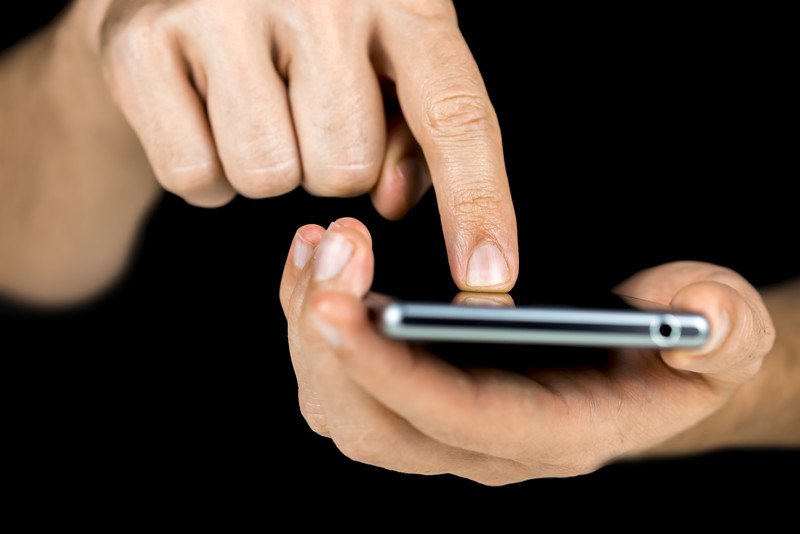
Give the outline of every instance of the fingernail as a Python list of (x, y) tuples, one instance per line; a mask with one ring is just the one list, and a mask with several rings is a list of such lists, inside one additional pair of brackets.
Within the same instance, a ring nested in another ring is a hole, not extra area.
[(296, 268), (302, 270), (308, 262), (308, 260), (312, 257), (314, 250), (313, 245), (307, 241), (299, 234), (296, 234), (293, 256), (293, 261)]
[(333, 325), (316, 314), (312, 312), (310, 316), (314, 327), (323, 339), (332, 347), (338, 347), (341, 343), (341, 337), (338, 329)]
[(503, 255), (497, 246), (492, 243), (485, 243), (475, 248), (468, 263), (467, 272), (467, 282), (470, 287), (488, 287), (500, 285), (508, 282), (510, 275), (506, 261)]
[(332, 223), (317, 248), (314, 258), (314, 279), (318, 281), (329, 280), (339, 275), (351, 257), (354, 249), (352, 243), (345, 237), (341, 234), (332, 231), (339, 227), (336, 223)]

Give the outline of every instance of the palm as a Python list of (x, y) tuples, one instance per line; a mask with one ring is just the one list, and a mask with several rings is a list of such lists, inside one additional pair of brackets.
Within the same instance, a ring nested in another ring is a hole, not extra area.
[(422, 350), (413, 350), (418, 358), (435, 362), (438, 367), (445, 366), (457, 381), (468, 383), (473, 392), (473, 403), (470, 408), (477, 414), (492, 412), (498, 415), (485, 433), (505, 436), (506, 446), (482, 452), (514, 460), (530, 459), (532, 450), (538, 462), (555, 463), (562, 457), (580, 457), (604, 444), (610, 457), (646, 448), (694, 424), (712, 412), (722, 401), (702, 375), (676, 370), (665, 364), (657, 350), (625, 349), (611, 352), (602, 365), (565, 368), (532, 367), (520, 373), (498, 369), (460, 369), (445, 363), (432, 353)]

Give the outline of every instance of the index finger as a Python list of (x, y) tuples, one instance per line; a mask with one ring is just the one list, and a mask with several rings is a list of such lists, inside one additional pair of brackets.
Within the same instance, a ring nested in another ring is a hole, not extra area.
[(401, 108), (412, 132), (422, 148), (430, 169), (439, 207), (452, 275), (458, 286), (465, 290), (508, 291), (514, 284), (518, 271), (518, 257), (516, 223), (504, 162), (501, 135), (496, 115), (477, 65), (457, 27), (454, 16), (429, 19), (409, 15), (407, 24), (398, 24), (396, 20), (381, 25), (387, 75), (395, 79)]

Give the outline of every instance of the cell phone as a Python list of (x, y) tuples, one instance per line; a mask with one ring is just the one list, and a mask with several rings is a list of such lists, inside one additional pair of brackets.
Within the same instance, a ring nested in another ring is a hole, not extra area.
[(378, 295), (370, 295), (367, 300), (377, 326), (386, 336), (394, 339), (414, 341), (549, 345), (591, 347), (624, 347), (657, 349), (674, 348), (697, 348), (704, 344), (709, 334), (709, 321), (701, 314), (669, 310), (644, 310), (628, 306), (624, 309), (553, 306), (500, 307), (494, 306), (471, 306), (424, 302), (405, 302)]

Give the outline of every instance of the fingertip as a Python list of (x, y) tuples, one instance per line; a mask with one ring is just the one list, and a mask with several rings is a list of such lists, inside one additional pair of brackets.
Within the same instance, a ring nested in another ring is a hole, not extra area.
[(297, 285), (303, 270), (311, 258), (325, 231), (321, 226), (310, 224), (301, 227), (296, 231), (289, 249), (284, 268), (279, 291), (279, 298), (284, 312), (288, 312), (290, 299)]
[(362, 222), (357, 219), (350, 217), (344, 217), (336, 220), (335, 223), (343, 227), (351, 229), (358, 231), (361, 235), (365, 237), (370, 245), (372, 245), (372, 239), (371, 234), (366, 226)]
[(306, 241), (315, 245), (316, 246), (319, 242), (326, 231), (322, 226), (315, 224), (308, 224), (301, 227), (296, 231), (296, 235), (302, 238)]
[(432, 184), (431, 174), (426, 161), (422, 155), (412, 155), (405, 157), (398, 162), (395, 167), (395, 173), (401, 182), (402, 190), (402, 196), (408, 209), (416, 205)]
[(326, 291), (337, 291), (351, 294), (358, 298), (362, 298), (370, 288), (374, 274), (374, 259), (370, 234), (361, 223), (354, 219), (346, 218), (331, 223), (316, 248), (310, 261), (309, 287), (313, 292)]
[(402, 176), (396, 166), (391, 162), (386, 162), (378, 182), (371, 193), (371, 199), (375, 208), (381, 216), (388, 220), (395, 221), (400, 219), (407, 213), (410, 208), (406, 198), (405, 186)]
[(298, 270), (302, 270), (311, 258), (325, 231), (323, 228), (318, 225), (309, 224), (299, 228), (295, 234), (290, 253), (294, 265)]
[(745, 326), (741, 323), (747, 316), (746, 304), (734, 289), (725, 284), (709, 281), (692, 283), (677, 292), (671, 302), (671, 308), (680, 311), (700, 313), (709, 321), (709, 337), (704, 345), (696, 349), (663, 351), (662, 356), (666, 363), (675, 369), (697, 372), (711, 372), (724, 367), (730, 363), (726, 350), (732, 333), (739, 332)]
[(377, 211), (387, 220), (398, 220), (405, 216), (419, 201), (431, 185), (431, 175), (425, 158), (405, 119), (400, 115), (389, 128), (385, 155), (379, 179), (371, 193), (372, 201)]
[(381, 177), (376, 187), (372, 192), (372, 201), (377, 211), (385, 218), (393, 221), (402, 219), (422, 198), (431, 185), (430, 172), (423, 157), (415, 155), (405, 157), (398, 162), (392, 161), (385, 164)]

